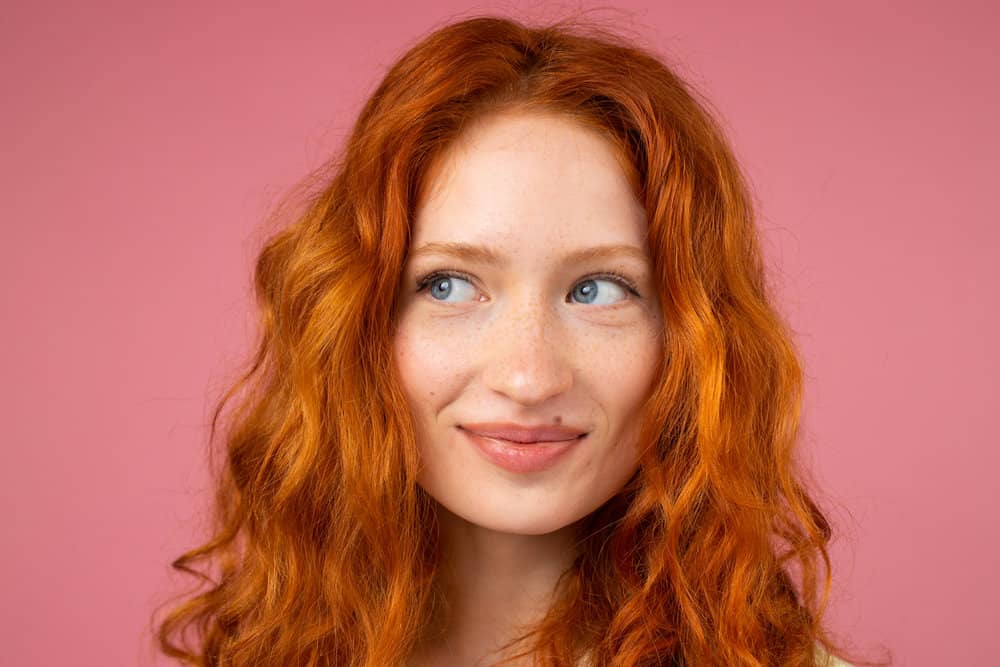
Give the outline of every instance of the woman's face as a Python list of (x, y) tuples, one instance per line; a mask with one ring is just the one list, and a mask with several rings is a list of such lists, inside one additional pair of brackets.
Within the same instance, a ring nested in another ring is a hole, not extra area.
[(417, 483), (446, 509), (472, 523), (495, 531), (538, 535), (558, 530), (586, 516), (618, 492), (638, 468), (637, 437), (641, 405), (650, 393), (661, 349), (662, 319), (645, 238), (646, 218), (615, 158), (614, 147), (606, 138), (565, 116), (522, 113), (494, 115), (469, 127), (430, 176), (428, 192), (416, 213), (411, 246), (402, 278), (394, 341), (394, 360), (414, 419), (423, 465)]

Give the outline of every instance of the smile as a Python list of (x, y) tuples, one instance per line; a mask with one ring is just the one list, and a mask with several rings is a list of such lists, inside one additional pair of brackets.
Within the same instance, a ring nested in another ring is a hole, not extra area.
[(538, 440), (526, 442), (490, 436), (459, 427), (464, 437), (490, 462), (510, 472), (523, 474), (542, 471), (553, 467), (580, 442), (587, 436), (586, 432), (558, 440)]

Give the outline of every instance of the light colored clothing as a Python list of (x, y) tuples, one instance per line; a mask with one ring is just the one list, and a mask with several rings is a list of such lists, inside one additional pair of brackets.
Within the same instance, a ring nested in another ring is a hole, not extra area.
[(818, 667), (853, 667), (852, 665), (836, 657), (829, 654), (822, 645), (817, 642), (815, 651), (816, 655), (816, 662)]

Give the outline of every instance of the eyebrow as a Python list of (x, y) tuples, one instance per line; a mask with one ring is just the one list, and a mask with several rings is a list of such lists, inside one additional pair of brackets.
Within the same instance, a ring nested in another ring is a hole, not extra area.
[[(415, 257), (426, 254), (436, 254), (450, 256), (473, 263), (495, 267), (502, 267), (505, 263), (504, 257), (490, 248), (485, 246), (453, 242), (431, 242), (423, 245), (413, 251), (412, 256)], [(647, 254), (643, 249), (630, 245), (618, 244), (597, 246), (577, 250), (563, 255), (562, 259), (563, 263), (574, 263), (618, 257), (630, 257), (646, 263), (650, 260)]]

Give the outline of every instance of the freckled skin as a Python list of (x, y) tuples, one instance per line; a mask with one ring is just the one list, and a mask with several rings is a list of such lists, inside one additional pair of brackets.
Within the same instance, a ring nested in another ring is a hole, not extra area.
[[(640, 407), (650, 391), (662, 345), (663, 322), (645, 241), (646, 218), (617, 162), (612, 144), (598, 133), (562, 116), (521, 113), (493, 116), (469, 126), (430, 179), (432, 185), (416, 213), (410, 251), (431, 242), (458, 242), (486, 246), (506, 260), (500, 267), (439, 255), (409, 256), (400, 284), (400, 307), (393, 345), (394, 361), (415, 422), (423, 466), (418, 483), (447, 510), (475, 526), (502, 533), (541, 535), (564, 528), (586, 516), (619, 491), (638, 466), (635, 444)], [(455, 427), (459, 424), (484, 421), (569, 425), (582, 428), (590, 434), (552, 469), (530, 474), (513, 474), (488, 462)], [(646, 259), (617, 256), (566, 264), (563, 255), (575, 250), (604, 245), (630, 245), (647, 253)], [(604, 277), (597, 277), (586, 294), (599, 294), (596, 303), (583, 302), (578, 295), (589, 274), (617, 271), (633, 280), (641, 296), (636, 296)], [(453, 269), (471, 278), (442, 278), (417, 292), (417, 281), (428, 273)]]

